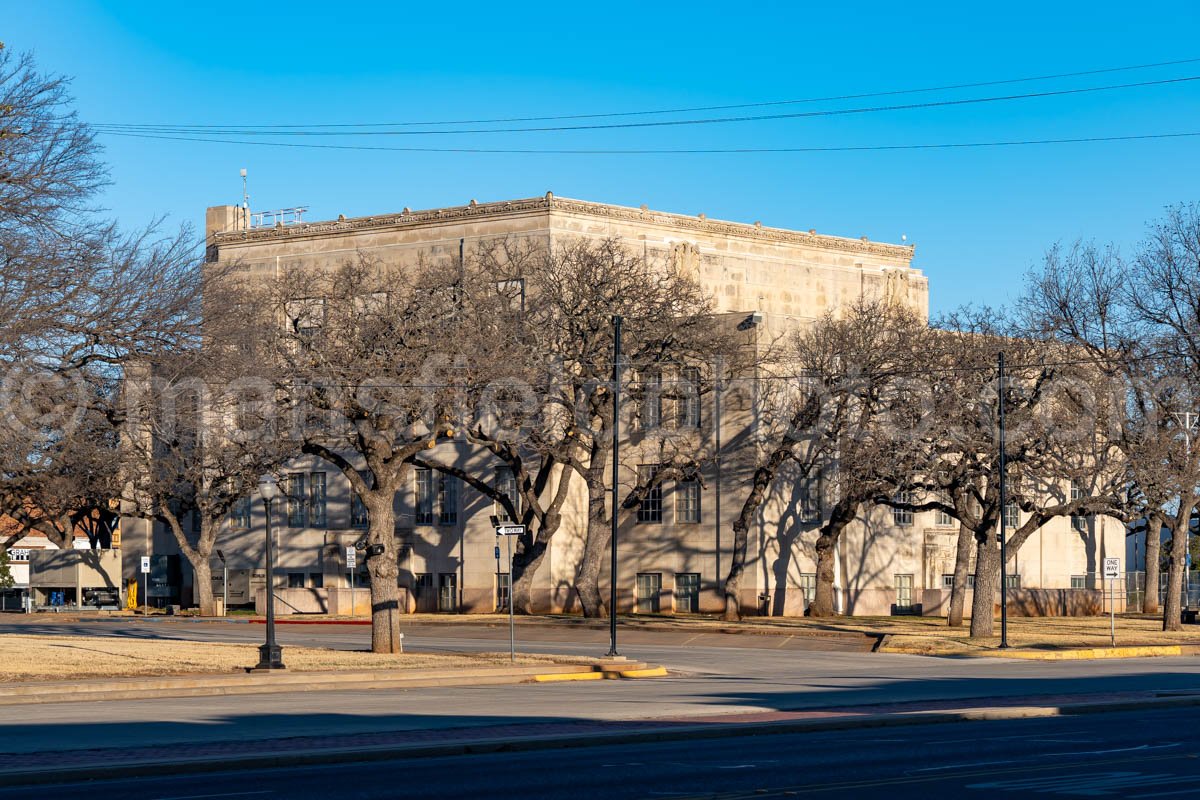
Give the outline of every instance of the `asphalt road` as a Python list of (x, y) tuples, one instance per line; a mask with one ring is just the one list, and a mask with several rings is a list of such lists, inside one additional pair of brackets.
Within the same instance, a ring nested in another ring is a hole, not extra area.
[[(578, 720), (695, 719), (735, 714), (883, 703), (1144, 691), (1200, 691), (1200, 658), (1168, 658), (1078, 662), (1035, 662), (995, 659), (944, 659), (902, 655), (786, 649), (786, 637), (725, 635), (718, 646), (690, 643), (629, 645), (628, 655), (664, 664), (677, 672), (670, 677), (645, 680), (396, 690), (336, 691), (0, 707), (0, 755), (61, 748), (64, 736), (92, 747), (140, 746), (205, 741), (239, 741), (296, 736), (423, 730), (515, 723), (558, 723)], [(243, 641), (259, 641), (263, 626), (188, 623), (88, 624), (63, 626), (62, 632)], [(507, 645), (507, 630), (474, 626), (434, 627), (432, 636), (409, 629), (411, 649), (501, 649)], [(366, 627), (326, 626), (280, 626), (283, 644), (366, 647)], [(558, 630), (565, 641), (538, 641), (530, 650), (598, 654), (596, 631)]]
[(1046, 719), (978, 722), (798, 735), (780, 735), (469, 756), (95, 782), (28, 789), (0, 790), (0, 799), (88, 796), (165, 800), (309, 798), (395, 798), (399, 797), (548, 799), (703, 798), (775, 798), (805, 796), (853, 798), (992, 798), (1061, 797), (1180, 798), (1200, 796), (1200, 742), (1193, 709)]

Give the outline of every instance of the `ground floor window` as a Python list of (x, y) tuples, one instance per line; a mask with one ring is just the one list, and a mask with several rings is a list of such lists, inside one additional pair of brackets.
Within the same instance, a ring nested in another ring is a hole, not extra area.
[(1087, 588), (1087, 575), (1072, 575), (1070, 578), (1070, 588), (1075, 589), (1083, 589)]
[(496, 600), (495, 605), (496, 611), (507, 611), (509, 605), (511, 593), (510, 584), (510, 576), (506, 573), (498, 573), (496, 577)]
[(700, 574), (696, 573), (675, 573), (675, 611), (682, 613), (698, 613), (699, 607)]
[(458, 606), (457, 597), (457, 573), (439, 573), (439, 580), (438, 605), (438, 611), (447, 612), (451, 612), (457, 610)]
[(319, 572), (309, 573), (309, 586), (312, 588), (323, 588), (323, 574)]
[[(953, 574), (943, 574), (942, 579), (942, 587), (945, 589), (954, 589), (955, 577)], [(967, 589), (974, 589), (974, 575), (968, 574), (967, 577)]]
[(1021, 576), (1018, 574), (1010, 574), (1006, 576), (1006, 587), (1009, 589), (1021, 589)]
[(801, 573), (799, 577), (799, 588), (802, 594), (805, 610), (815, 600), (816, 580), (816, 573)]
[(637, 581), (636, 612), (641, 613), (658, 613), (660, 609), (660, 599), (662, 584), (662, 573), (638, 573)]
[(913, 575), (909, 574), (898, 574), (894, 576), (895, 580), (896, 596), (896, 605), (898, 610), (907, 610), (913, 608)]
[(290, 572), (287, 574), (288, 588), (304, 588), (305, 584), (305, 573), (294, 573)]

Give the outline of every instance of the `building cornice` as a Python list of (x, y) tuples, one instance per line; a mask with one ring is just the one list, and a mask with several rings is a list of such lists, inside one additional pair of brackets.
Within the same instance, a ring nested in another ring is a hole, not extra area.
[(216, 246), (300, 240), (332, 234), (348, 234), (460, 221), (494, 218), (546, 211), (559, 211), (570, 214), (669, 227), (683, 231), (721, 236), (732, 236), (786, 244), (791, 244), (910, 261), (916, 249), (911, 245), (898, 245), (872, 241), (865, 237), (857, 239), (764, 226), (760, 223), (748, 224), (650, 210), (645, 207), (636, 208), (556, 197), (549, 192), (543, 197), (485, 203), (472, 202), (468, 205), (415, 211), (406, 209), (397, 214), (350, 218), (257, 229), (229, 231), (213, 234), (209, 243)]

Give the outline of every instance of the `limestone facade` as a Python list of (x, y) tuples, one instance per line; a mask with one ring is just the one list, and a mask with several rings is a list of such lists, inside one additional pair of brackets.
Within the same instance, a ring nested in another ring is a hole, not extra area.
[[(547, 193), (544, 197), (418, 211), (251, 229), (238, 206), (210, 207), (206, 218), (207, 256), (211, 263), (231, 263), (265, 279), (290, 271), (326, 269), (362, 252), (397, 265), (461, 257), (484, 239), (505, 236), (532, 237), (550, 243), (572, 237), (618, 238), (651, 261), (694, 275), (711, 294), (719, 314), (750, 321), (764, 336), (814, 319), (861, 296), (887, 297), (928, 314), (928, 281), (912, 264), (913, 247), (851, 238), (567, 199)], [(659, 521), (638, 522), (634, 513), (622, 521), (618, 591), (623, 611), (715, 611), (720, 605), (719, 584), (728, 568), (732, 521), (740, 508), (755, 458), (751, 398), (732, 395), (724, 400), (720, 439), (738, 443), (723, 452), (720, 498), (711, 473), (697, 499), (691, 487), (664, 486)], [(418, 475), (396, 499), (401, 550), (401, 581), (410, 611), (492, 611), (508, 568), (494, 553), (495, 539), (488, 517), (496, 511), (487, 496), (456, 482), (443, 491), (439, 475)], [(953, 530), (938, 524), (933, 512), (898, 521), (888, 509), (875, 509), (846, 532), (838, 558), (838, 591), (843, 611), (885, 615), (898, 605), (936, 605), (944, 595), (944, 576), (953, 570)], [(779, 480), (752, 534), (750, 567), (742, 606), (776, 615), (803, 614), (815, 578), (813, 539), (832, 487), (820, 482), (806, 486)], [(349, 586), (344, 549), (364, 534), (347, 482), (331, 464), (300, 456), (285, 470), (304, 482), (314, 503), (303, 513), (278, 512), (277, 586), (317, 591)], [(1023, 546), (1018, 562), (1022, 586), (1071, 588), (1072, 577), (1094, 572), (1099, 559), (1123, 549), (1124, 531), (1113, 521), (1094, 522), (1092, 532), (1076, 531), (1068, 520), (1057, 520)], [(583, 541), (586, 497), (578, 490), (570, 499), (564, 523), (536, 579), (534, 601), (543, 610), (577, 609), (570, 589)], [(252, 594), (263, 582), (263, 507), (257, 498), (219, 541), (235, 580)], [(142, 552), (177, 552), (169, 534), (143, 521), (123, 520), (126, 573)], [(440, 444), (436, 455), (482, 475), (495, 475), (498, 465), (460, 443)], [(417, 516), (417, 494), (432, 491), (445, 500), (430, 517)], [(695, 436), (714, 437), (712, 408), (705, 404)], [(622, 469), (632, 474), (638, 463), (635, 449)], [(190, 595), (185, 561), (182, 597)]]

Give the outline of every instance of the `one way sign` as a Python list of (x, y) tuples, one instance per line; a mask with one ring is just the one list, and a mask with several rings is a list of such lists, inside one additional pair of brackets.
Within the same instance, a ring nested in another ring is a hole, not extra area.
[(496, 535), (501, 536), (519, 536), (524, 534), (526, 529), (524, 525), (498, 525), (496, 528)]

